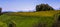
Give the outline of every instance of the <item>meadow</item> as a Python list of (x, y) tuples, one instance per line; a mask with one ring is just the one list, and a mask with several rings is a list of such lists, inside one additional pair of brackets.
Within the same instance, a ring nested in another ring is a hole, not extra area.
[[(42, 24), (43, 27), (45, 26), (48, 27), (52, 27), (53, 23), (55, 23), (56, 20), (54, 19), (56, 19), (54, 15), (58, 14), (59, 12), (60, 14), (60, 10), (56, 10), (58, 11), (46, 11), (34, 12), (16, 12), (10, 13), (6, 13), (0, 16), (0, 27), (10, 27), (8, 26), (10, 22), (14, 22), (12, 23), (16, 24), (16, 27), (38, 27)], [(44, 24), (45, 24), (45, 25), (44, 26)]]

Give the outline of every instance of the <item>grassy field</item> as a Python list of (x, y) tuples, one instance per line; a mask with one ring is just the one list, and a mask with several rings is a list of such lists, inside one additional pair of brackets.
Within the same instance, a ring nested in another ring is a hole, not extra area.
[(51, 27), (55, 20), (54, 15), (60, 12), (60, 10), (58, 11), (46, 11), (34, 12), (19, 12), (7, 13), (0, 16), (0, 27), (10, 27), (7, 25), (11, 22), (12, 22), (17, 25), (15, 26), (17, 27), (34, 27), (39, 25), (40, 24), (46, 24), (46, 27)]

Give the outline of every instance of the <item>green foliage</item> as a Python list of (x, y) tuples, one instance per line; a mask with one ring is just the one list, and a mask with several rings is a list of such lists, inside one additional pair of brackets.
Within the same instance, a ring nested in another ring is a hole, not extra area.
[(47, 4), (41, 4), (36, 6), (36, 11), (45, 11), (54, 10), (52, 7)]

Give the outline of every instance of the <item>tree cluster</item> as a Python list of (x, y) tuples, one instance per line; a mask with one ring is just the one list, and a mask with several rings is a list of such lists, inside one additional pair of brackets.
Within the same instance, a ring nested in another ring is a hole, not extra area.
[(40, 5), (36, 5), (36, 11), (45, 11), (54, 10), (52, 7), (47, 4), (38, 4)]

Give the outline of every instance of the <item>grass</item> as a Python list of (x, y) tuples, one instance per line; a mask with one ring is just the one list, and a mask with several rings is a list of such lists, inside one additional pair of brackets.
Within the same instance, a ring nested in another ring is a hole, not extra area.
[(8, 13), (9, 16), (9, 14), (12, 15), (12, 14), (15, 15), (20, 16), (18, 15), (27, 16), (52, 16), (60, 12), (60, 10), (56, 11), (46, 11), (34, 12), (24, 12), (18, 13), (20, 12)]
[(54, 19), (54, 15), (60, 12), (60, 11), (44, 11), (46, 12), (42, 11), (40, 12), (20, 12), (22, 13), (18, 12), (12, 13), (7, 13), (0, 16), (0, 27), (8, 27), (9, 22), (11, 22), (11, 21), (15, 23), (16, 25), (16, 27), (32, 27), (38, 25), (39, 23), (43, 24), (44, 22), (46, 25), (46, 27), (51, 27), (55, 20)]

